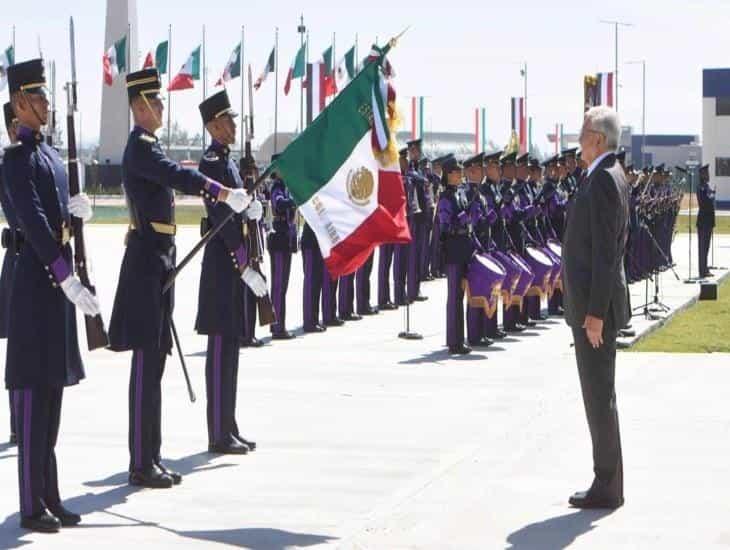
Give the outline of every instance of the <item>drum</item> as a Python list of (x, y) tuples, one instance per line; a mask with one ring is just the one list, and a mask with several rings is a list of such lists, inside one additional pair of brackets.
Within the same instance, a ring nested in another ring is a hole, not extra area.
[(551, 289), (551, 278), (554, 268), (553, 263), (545, 252), (537, 247), (526, 247), (524, 259), (534, 274), (534, 278), (530, 287), (527, 293), (528, 296), (548, 296)]
[(500, 263), (495, 258), (488, 254), (475, 254), (468, 265), (464, 282), (469, 307), (482, 308), (487, 316), (491, 318), (495, 314), (503, 283), (507, 275), (506, 271)]
[(523, 298), (526, 296), (532, 284), (534, 277), (535, 276), (530, 267), (517, 253), (510, 251), (507, 254), (510, 259), (520, 272), (520, 278), (512, 294), (511, 305), (521, 307)]
[(522, 269), (506, 254), (495, 249), (491, 254), (500, 264), (504, 269), (506, 273), (505, 279), (502, 285), (502, 298), (504, 304), (510, 304), (512, 300), (512, 297), (516, 290), (523, 273)]
[(551, 280), (551, 295), (556, 289), (560, 289), (562, 292), (561, 269), (562, 262), (561, 258), (562, 250), (561, 244), (557, 241), (551, 239), (547, 241), (547, 245), (543, 250), (550, 257), (553, 262), (554, 266), (553, 274)]

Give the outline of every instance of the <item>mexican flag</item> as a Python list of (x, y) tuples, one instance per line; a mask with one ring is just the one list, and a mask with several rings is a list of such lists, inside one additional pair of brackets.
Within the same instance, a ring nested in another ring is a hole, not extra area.
[(12, 45), (9, 47), (0, 54), (0, 92), (6, 87), (7, 83), (7, 71), (8, 67), (14, 64), (14, 49)]
[(337, 92), (337, 87), (333, 72), (333, 48), (331, 45), (323, 52), (322, 57), (323, 60), (321, 65), (324, 73), (324, 86), (323, 90), (325, 97), (334, 96)]
[(389, 48), (385, 48), (381, 56), (365, 67), (355, 78), (282, 154), (268, 169), (281, 175), (304, 217), (315, 233), (329, 272), (334, 277), (353, 273), (364, 263), (375, 248), (384, 243), (408, 243), (411, 239), (405, 215), (405, 193), (398, 163), (394, 126), (395, 92), (383, 76), (381, 66)]
[(194, 81), (200, 79), (200, 58), (201, 48), (199, 45), (190, 55), (183, 66), (181, 68), (178, 74), (173, 78), (168, 87), (168, 91), (176, 91), (194, 88)]
[(152, 51), (148, 52), (143, 65), (143, 69), (156, 67), (161, 75), (167, 73), (168, 55), (168, 41), (163, 41), (157, 45), (154, 55)]
[(269, 55), (268, 60), (262, 72), (254, 84), (254, 88), (257, 90), (259, 89), (267, 78), (270, 73), (274, 72), (275, 68), (276, 52), (276, 48), (274, 47)]
[(285, 83), (284, 90), (285, 95), (288, 95), (291, 88), (291, 83), (293, 79), (304, 77), (306, 68), (305, 65), (306, 43), (303, 43), (299, 50), (289, 69)]
[(231, 80), (240, 76), (241, 74), (241, 43), (239, 43), (232, 52), (221, 76), (218, 80), (215, 85), (220, 86)]
[(355, 58), (355, 48), (353, 45), (338, 62), (334, 70), (335, 76), (335, 83), (336, 89), (343, 89), (349, 81), (353, 79), (356, 73)]
[(113, 44), (106, 52), (103, 57), (103, 67), (104, 81), (106, 85), (111, 86), (118, 75), (127, 70), (126, 64), (127, 52), (127, 37), (125, 36)]

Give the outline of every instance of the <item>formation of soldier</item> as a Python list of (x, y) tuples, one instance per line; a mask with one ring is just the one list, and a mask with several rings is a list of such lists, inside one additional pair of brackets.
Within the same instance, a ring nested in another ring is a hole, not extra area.
[[(248, 154), (237, 167), (230, 155), (236, 134), (236, 115), (224, 89), (200, 103), (201, 117), (212, 140), (195, 171), (166, 158), (155, 133), (162, 126), (161, 82), (156, 68), (127, 74), (128, 99), (134, 122), (123, 157), (123, 181), (130, 219), (109, 330), (109, 349), (132, 352), (129, 392), (129, 484), (165, 489), (181, 483), (182, 476), (165, 466), (161, 454), (161, 379), (176, 336), (173, 322), (174, 290), (164, 286), (176, 264), (174, 204), (176, 192), (201, 197), (207, 211), (200, 228), (224, 227), (204, 248), (195, 331), (207, 336), (206, 375), (208, 450), (215, 453), (248, 454), (257, 444), (241, 435), (235, 417), (239, 348), (263, 345), (255, 334), (257, 315), (269, 325), (273, 341), (295, 338), (287, 328), (286, 305), (293, 254), (302, 251), (304, 272), (302, 304), (305, 333), (314, 333), (427, 299), (420, 284), (445, 277), (448, 285), (446, 343), (451, 354), (465, 354), (544, 320), (543, 303), (549, 315), (562, 315), (560, 247), (568, 202), (581, 184), (581, 153), (571, 148), (542, 162), (523, 153), (480, 153), (460, 163), (452, 154), (429, 160), (423, 154), (421, 140), (410, 141), (400, 153), (407, 217), (412, 239), (408, 245), (380, 245), (377, 266), (378, 293), (374, 305), (370, 295), (374, 252), (356, 273), (336, 279), (329, 274), (313, 231), (305, 224), (299, 237), (296, 205), (281, 177), (272, 172), (267, 186), (258, 186), (258, 166)], [(89, 318), (100, 314), (96, 297), (74, 273), (71, 245), (73, 219), (89, 220), (93, 213), (86, 194), (70, 194), (65, 165), (57, 151), (46, 143), (40, 129), (47, 124), (49, 106), (42, 60), (36, 59), (11, 66), (7, 71), (11, 100), (4, 108), (5, 121), (12, 143), (4, 155), (0, 200), (9, 227), (2, 232), (5, 254), (0, 285), (0, 337), (7, 337), (6, 386), (10, 391), (12, 439), (18, 444), (21, 525), (29, 529), (50, 532), (79, 523), (81, 517), (65, 508), (59, 495), (55, 451), (64, 388), (85, 378), (76, 329), (76, 307)], [(268, 249), (271, 270), (269, 282), (259, 268), (264, 248)], [(263, 227), (263, 201), (271, 207), (270, 227)], [(275, 315), (265, 314), (269, 298)], [(502, 326), (498, 326), (498, 304), (502, 309)]]

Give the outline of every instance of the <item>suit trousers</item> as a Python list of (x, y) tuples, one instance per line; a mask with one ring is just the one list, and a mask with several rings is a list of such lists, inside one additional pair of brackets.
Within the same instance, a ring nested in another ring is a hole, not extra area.
[(615, 387), (616, 329), (604, 325), (603, 338), (604, 342), (598, 349), (594, 349), (588, 340), (584, 329), (573, 327), (576, 357), (584, 405), (592, 443), (594, 471), (595, 479), (605, 496), (623, 498), (623, 479), (622, 456)]

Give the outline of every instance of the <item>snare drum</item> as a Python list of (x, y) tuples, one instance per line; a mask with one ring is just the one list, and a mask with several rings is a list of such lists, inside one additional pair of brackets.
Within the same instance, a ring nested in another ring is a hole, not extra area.
[(464, 281), (468, 303), (470, 307), (483, 309), (487, 317), (492, 317), (496, 311), (502, 286), (508, 273), (499, 262), (489, 254), (475, 254), (469, 263)]
[(551, 288), (551, 279), (554, 266), (548, 255), (541, 249), (534, 247), (526, 247), (524, 259), (527, 263), (534, 274), (534, 278), (530, 287), (527, 293), (528, 296), (548, 296)]

